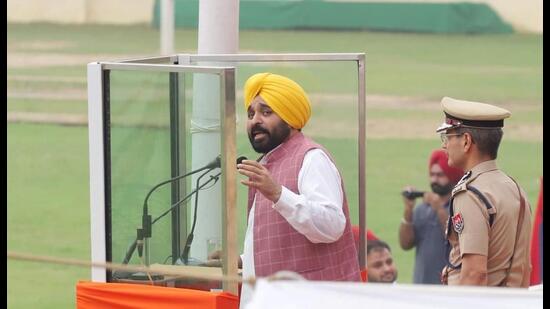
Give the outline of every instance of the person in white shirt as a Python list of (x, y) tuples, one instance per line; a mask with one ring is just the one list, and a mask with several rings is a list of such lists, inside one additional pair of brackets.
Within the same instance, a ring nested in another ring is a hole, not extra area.
[[(346, 197), (341, 176), (328, 152), (320, 145), (303, 135), (301, 131), (312, 113), (308, 97), (302, 87), (287, 77), (270, 73), (258, 73), (249, 78), (244, 86), (245, 106), (248, 117), (246, 126), (251, 144), (255, 151), (263, 155), (257, 161), (245, 160), (237, 166), (239, 173), (247, 177), (240, 182), (249, 187), (248, 212), (248, 224), (244, 244), (244, 251), (241, 257), (244, 278), (269, 276), (283, 270), (296, 272), (308, 280), (360, 281), (359, 265), (351, 228)], [(241, 293), (241, 307), (248, 302), (251, 294), (250, 287), (244, 283)]]

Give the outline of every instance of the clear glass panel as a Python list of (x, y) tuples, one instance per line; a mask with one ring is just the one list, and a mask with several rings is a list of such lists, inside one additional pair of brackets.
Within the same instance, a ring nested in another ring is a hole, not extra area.
[[(221, 248), (221, 188), (220, 168), (200, 169), (215, 159), (221, 147), (219, 115), (220, 107), (220, 76), (213, 74), (174, 73), (145, 71), (111, 71), (109, 79), (110, 152), (111, 250), (112, 262), (119, 263), (128, 262), (132, 264), (183, 264), (184, 259), (190, 265), (200, 264), (206, 259), (207, 249)], [(145, 201), (147, 201), (147, 215), (151, 216), (151, 236), (145, 238), (143, 258), (139, 258), (137, 249), (132, 249), (137, 233), (143, 222)], [(200, 189), (195, 234), (189, 255), (183, 258), (185, 243), (193, 224), (197, 185)], [(203, 95), (193, 94), (193, 84), (201, 84)], [(169, 181), (171, 178), (201, 170), (179, 180)], [(119, 278), (128, 279), (127, 275), (122, 274)]]

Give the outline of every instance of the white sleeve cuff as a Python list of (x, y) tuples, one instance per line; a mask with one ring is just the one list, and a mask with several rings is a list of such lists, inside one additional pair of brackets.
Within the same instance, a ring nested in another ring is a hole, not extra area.
[(291, 216), (294, 211), (294, 205), (299, 203), (300, 196), (283, 186), (282, 187), (281, 194), (279, 200), (273, 204), (273, 209), (277, 210), (280, 214), (284, 216), (284, 217)]

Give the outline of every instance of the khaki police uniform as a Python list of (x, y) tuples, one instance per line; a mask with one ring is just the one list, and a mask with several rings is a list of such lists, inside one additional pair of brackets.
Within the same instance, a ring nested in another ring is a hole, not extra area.
[[(498, 169), (495, 160), (480, 162), (463, 176), (452, 191), (450, 215), (447, 230), (447, 238), (451, 247), (448, 264), (443, 272), (447, 275), (448, 285), (455, 285), (459, 284), (461, 259), (464, 254), (479, 254), (487, 257), (487, 286), (528, 287), (528, 276), (524, 276), (530, 269), (529, 251), (531, 224), (531, 210), (524, 191), (508, 176)], [(442, 104), (447, 118), (445, 122), (437, 131), (441, 132), (451, 128), (457, 128), (461, 126), (476, 128), (495, 128), (502, 127), (504, 118), (510, 115), (509, 111), (487, 104), (443, 98)], [(523, 212), (521, 216), (521, 195), (524, 199)]]

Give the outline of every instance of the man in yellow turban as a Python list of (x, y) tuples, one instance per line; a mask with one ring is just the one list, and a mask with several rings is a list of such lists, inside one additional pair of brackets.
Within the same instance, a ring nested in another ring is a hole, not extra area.
[[(249, 187), (248, 210), (248, 226), (245, 237), (244, 252), (241, 258), (244, 277), (265, 277), (283, 270), (295, 272), (310, 280), (360, 281), (360, 275), (357, 254), (351, 229), (347, 202), (340, 174), (328, 152), (320, 145), (303, 135), (301, 131), (311, 116), (310, 102), (302, 87), (287, 77), (270, 73), (258, 73), (249, 78), (244, 86), (245, 108), (248, 116), (246, 126), (251, 145), (259, 153), (263, 154), (258, 161), (246, 160), (237, 165), (239, 173), (247, 177), (242, 183)], [(247, 302), (250, 296), (250, 287), (244, 284), (241, 295), (241, 306)]]

